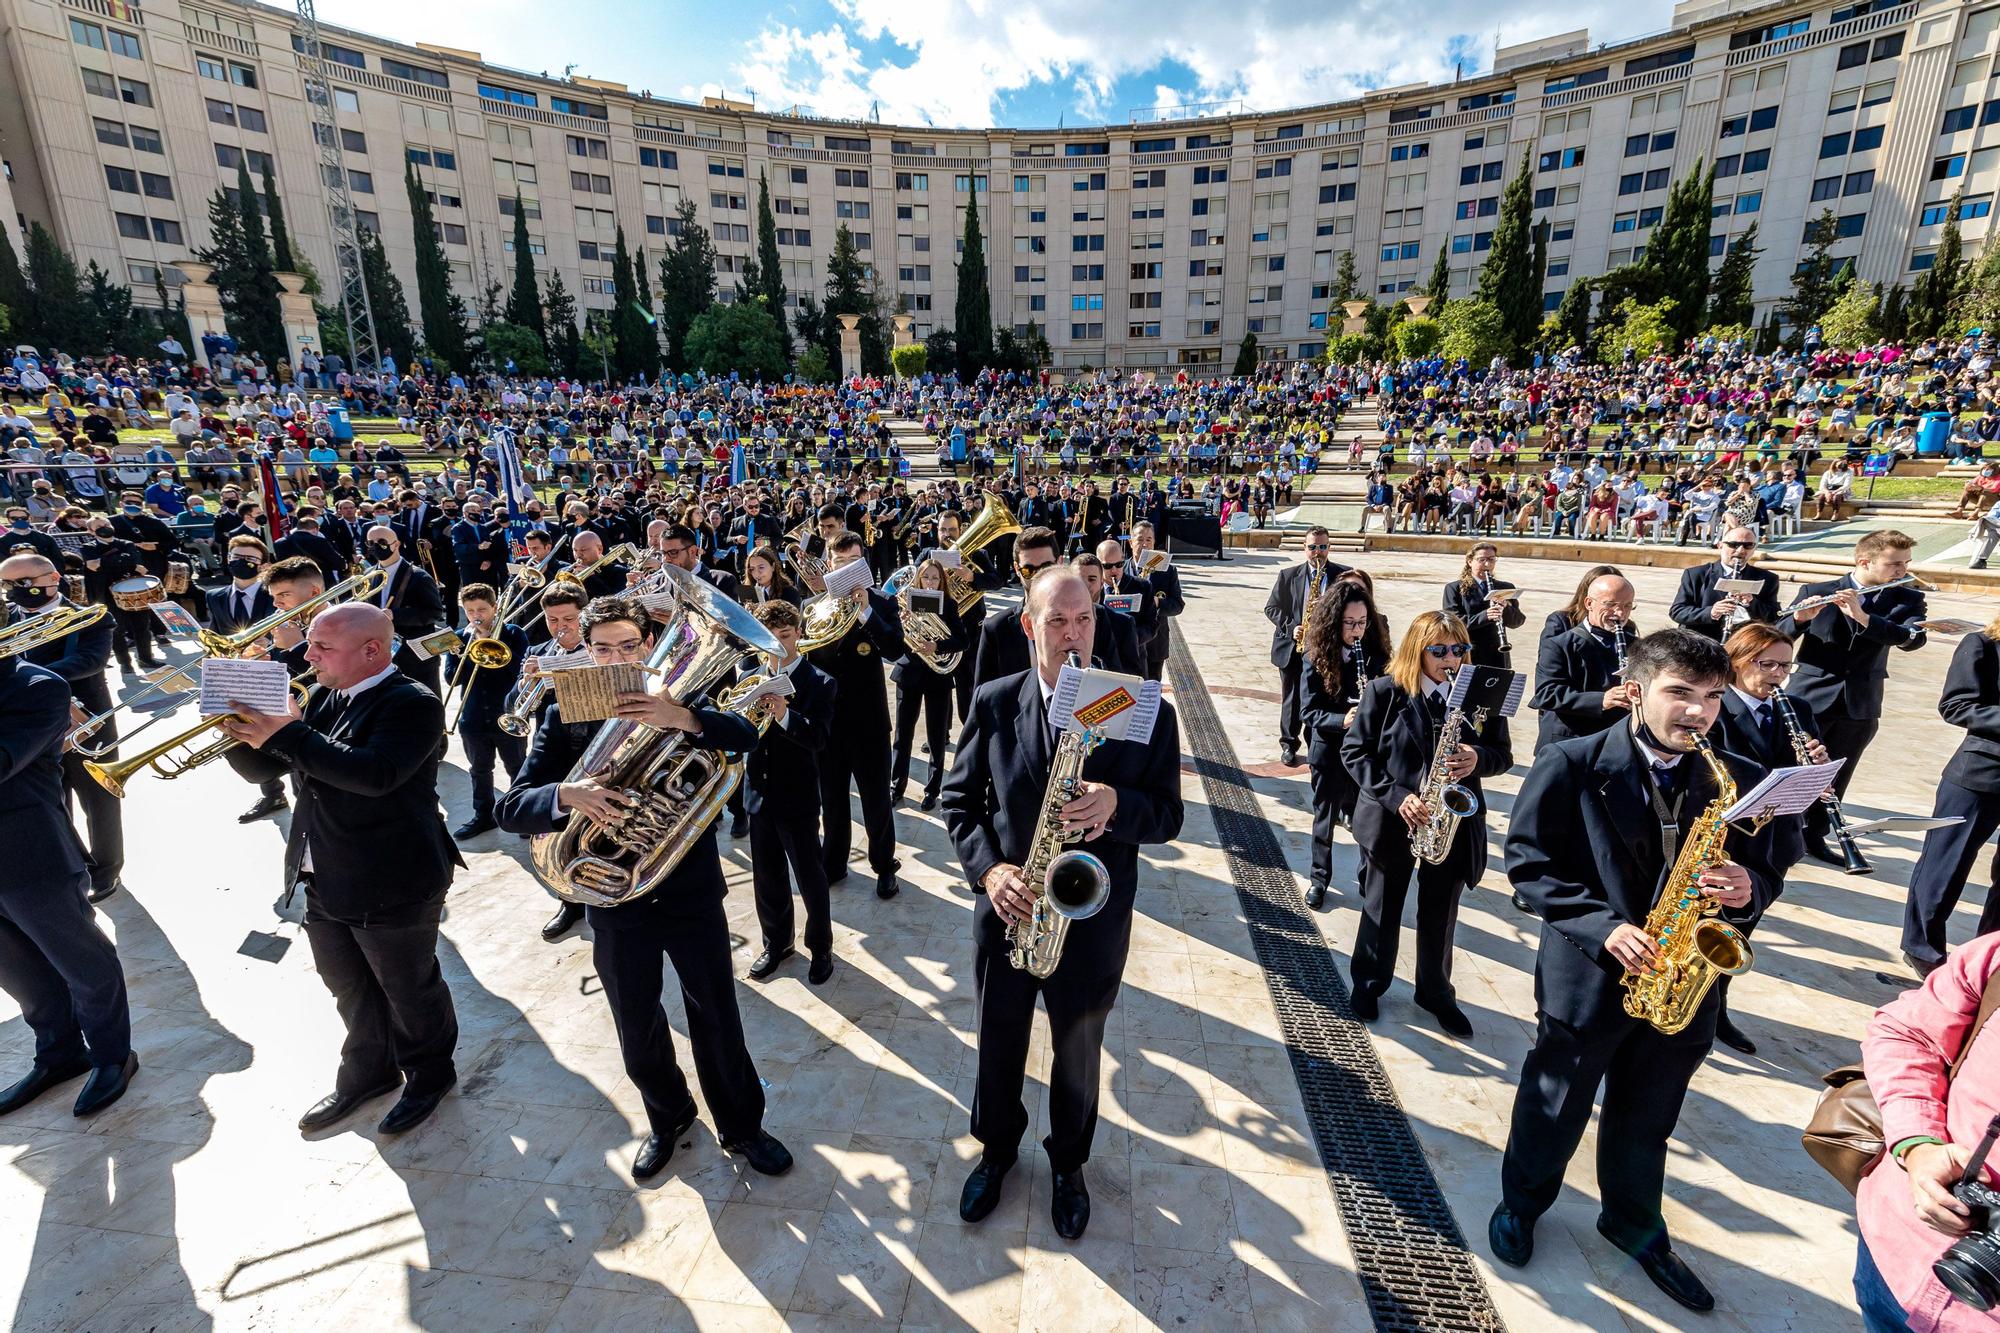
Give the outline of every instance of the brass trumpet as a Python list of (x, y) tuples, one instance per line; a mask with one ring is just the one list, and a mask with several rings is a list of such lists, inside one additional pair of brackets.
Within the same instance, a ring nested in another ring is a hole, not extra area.
[(101, 604), (81, 606), (65, 602), (46, 613), (26, 618), (0, 629), (0, 658), (16, 656), (39, 648), (90, 626), (107, 615), (107, 608)]
[[(216, 730), (221, 717), (210, 717), (138, 755), (108, 763), (90, 757), (84, 761), (84, 770), (113, 796), (125, 797), (127, 782), (143, 770), (150, 769), (163, 780), (174, 780), (224, 754), (242, 742), (221, 732), (200, 746), (193, 744), (207, 732)], [(312, 671), (290, 681), (289, 686), (295, 698), (303, 705)], [(94, 752), (101, 756), (111, 747), (107, 745)]]

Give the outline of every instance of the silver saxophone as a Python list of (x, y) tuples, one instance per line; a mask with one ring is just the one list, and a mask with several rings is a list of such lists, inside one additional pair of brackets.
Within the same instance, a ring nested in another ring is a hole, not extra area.
[[(1063, 830), (1060, 814), (1062, 807), (1077, 796), (1084, 760), (1105, 738), (1100, 732), (1063, 730), (1059, 736), (1032, 841), (1021, 875), (1035, 901), (1028, 921), (1007, 926), (1011, 965), (1044, 980), (1059, 966), (1070, 922), (1095, 915), (1108, 901), (1111, 878), (1103, 862), (1092, 853), (1065, 848), (1082, 834)], [(1078, 654), (1072, 653), (1069, 661), (1080, 668), (1083, 664)]]
[[(1449, 853), (1460, 821), (1479, 812), (1480, 801), (1470, 788), (1449, 780), (1448, 761), (1458, 746), (1466, 718), (1463, 709), (1452, 708), (1441, 723), (1437, 746), (1420, 795), (1428, 810), (1428, 821), (1410, 834), (1413, 855), (1430, 864), (1441, 864)], [(1483, 728), (1488, 712), (1487, 708), (1475, 708), (1471, 715), (1471, 726), (1475, 733)]]

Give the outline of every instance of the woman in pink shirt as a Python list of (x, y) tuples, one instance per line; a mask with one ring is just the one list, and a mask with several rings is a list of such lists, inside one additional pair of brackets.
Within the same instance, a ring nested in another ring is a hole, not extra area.
[[(1875, 1012), (1861, 1048), (1868, 1082), (1881, 1110), (1888, 1153), (1862, 1181), (1856, 1201), (1860, 1239), (1853, 1285), (1869, 1333), (1955, 1333), (2000, 1330), (2000, 1315), (1978, 1311), (1953, 1297), (1932, 1273), (1932, 1265), (1973, 1224), (1967, 1209), (1950, 1191), (2000, 1106), (2000, 1033), (1982, 1033), (1952, 1080), (1946, 1071), (1970, 1037), (1984, 990), (2000, 969), (2000, 931), (1978, 937), (1953, 952), (1923, 983)], [(1991, 1160), (1983, 1173), (1989, 1186), (2000, 1180)]]

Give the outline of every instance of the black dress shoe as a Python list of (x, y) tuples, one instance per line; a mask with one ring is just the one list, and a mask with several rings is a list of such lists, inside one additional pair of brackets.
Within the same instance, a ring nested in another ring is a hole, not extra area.
[(0, 1116), (29, 1104), (57, 1085), (91, 1072), (91, 1066), (86, 1059), (80, 1058), (50, 1066), (34, 1065), (26, 1076), (0, 1093)]
[(816, 955), (812, 958), (807, 976), (809, 983), (815, 986), (822, 985), (832, 977), (834, 970), (834, 960), (831, 951)]
[(122, 877), (104, 885), (93, 885), (87, 892), (87, 900), (92, 903), (99, 903), (118, 893), (123, 888)]
[(349, 1094), (336, 1092), (321, 1100), (300, 1117), (298, 1124), (300, 1130), (310, 1132), (325, 1128), (346, 1117), (365, 1102), (397, 1090), (401, 1085), (399, 1079), (386, 1082), (378, 1086)]
[(1072, 1241), (1081, 1237), (1088, 1224), (1090, 1212), (1090, 1200), (1080, 1166), (1076, 1171), (1053, 1173), (1051, 1205), (1051, 1218), (1054, 1229), (1061, 1238)]
[(795, 951), (790, 945), (776, 950), (768, 947), (754, 960), (747, 975), (754, 980), (763, 980), (772, 975), (785, 960), (793, 955)]
[(260, 796), (259, 800), (239, 816), (239, 823), (247, 824), (288, 808), (288, 799), (281, 793), (272, 795)]
[(452, 830), (452, 836), (455, 841), (463, 842), (498, 828), (497, 822), (486, 816), (476, 816)]
[(1937, 962), (1928, 962), (1917, 958), (1906, 952), (1901, 955), (1907, 966), (1911, 969), (1921, 978), (1926, 978), (1942, 964), (1941, 960)]
[(1298, 761), (1296, 745), (1289, 743), (1281, 744), (1280, 753), (1281, 763), (1288, 767), (1297, 765)]
[(584, 920), (585, 910), (583, 905), (565, 902), (541, 929), (541, 936), (545, 941), (554, 942), (560, 939)]
[(1309, 888), (1305, 901), (1309, 909), (1316, 911), (1323, 910), (1328, 892), (1325, 885), (1314, 884)]
[(885, 900), (895, 897), (901, 891), (895, 872), (891, 871), (877, 877), (876, 893), (878, 898)]
[(1004, 1179), (1015, 1164), (1014, 1159), (995, 1161), (984, 1156), (967, 1178), (962, 1189), (960, 1208), (961, 1219), (969, 1223), (979, 1223), (992, 1213), (1002, 1197)]
[(1807, 839), (1805, 847), (1805, 851), (1808, 856), (1818, 861), (1845, 869), (1846, 862), (1843, 857), (1822, 839)]
[(1533, 905), (1521, 894), (1516, 892), (1511, 895), (1512, 905), (1519, 911), (1532, 917), (1536, 915)]
[(732, 838), (742, 838), (747, 836), (749, 832), (749, 822), (746, 816), (733, 818), (730, 825), (729, 833)]
[(157, 670), (166, 667), (168, 663), (162, 658), (156, 657), (151, 659), (140, 658), (138, 663), (143, 670)]
[(783, 1144), (767, 1132), (760, 1131), (755, 1138), (744, 1142), (723, 1144), (724, 1152), (743, 1157), (754, 1170), (769, 1177), (783, 1174), (793, 1166), (793, 1157)]
[(1351, 1008), (1356, 1018), (1364, 1022), (1374, 1021), (1379, 1015), (1378, 998), (1372, 990), (1364, 987), (1356, 987), (1351, 993)]
[(697, 1114), (695, 1103), (691, 1100), (667, 1133), (650, 1132), (642, 1142), (633, 1162), (632, 1173), (635, 1181), (644, 1181), (658, 1174), (670, 1161), (682, 1136), (686, 1134), (694, 1124)]
[(1439, 1003), (1420, 1002), (1420, 1006), (1436, 1018), (1440, 1026), (1447, 1034), (1460, 1039), (1470, 1039), (1474, 1034), (1474, 1029), (1469, 1019), (1454, 1001), (1446, 1001)]
[(1727, 1011), (1723, 1010), (1718, 1016), (1715, 1036), (1723, 1044), (1744, 1055), (1754, 1055), (1756, 1050), (1755, 1043), (1734, 1024)]
[(1634, 1259), (1649, 1278), (1659, 1289), (1684, 1307), (1699, 1312), (1711, 1311), (1715, 1305), (1713, 1296), (1693, 1270), (1674, 1253), (1664, 1238), (1656, 1246), (1638, 1250), (1627, 1247), (1610, 1234), (1600, 1217), (1598, 1231), (1616, 1247)]
[(1534, 1247), (1533, 1224), (1514, 1213), (1503, 1202), (1496, 1206), (1489, 1220), (1488, 1234), (1490, 1247), (1495, 1258), (1513, 1267), (1524, 1267), (1532, 1257)]
[(455, 1084), (455, 1076), (451, 1081), (433, 1092), (419, 1095), (406, 1091), (378, 1125), (378, 1132), (385, 1134), (400, 1134), (415, 1128), (428, 1118)]
[(940, 794), (937, 790), (927, 789), (919, 806), (920, 810), (928, 812), (934, 810), (940, 801)]
[(121, 1064), (97, 1066), (92, 1069), (79, 1093), (72, 1113), (78, 1117), (87, 1117), (110, 1106), (122, 1097), (139, 1068), (139, 1062), (135, 1053), (129, 1052)]

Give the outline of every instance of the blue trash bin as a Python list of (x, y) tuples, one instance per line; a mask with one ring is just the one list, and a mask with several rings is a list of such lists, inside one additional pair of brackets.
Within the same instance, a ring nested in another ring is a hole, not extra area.
[(332, 436), (336, 440), (346, 441), (354, 438), (354, 433), (347, 409), (343, 407), (330, 407), (327, 414)]
[(1917, 451), (1919, 456), (1938, 456), (1946, 453), (1950, 436), (1951, 414), (1939, 411), (1923, 413), (1917, 432)]

